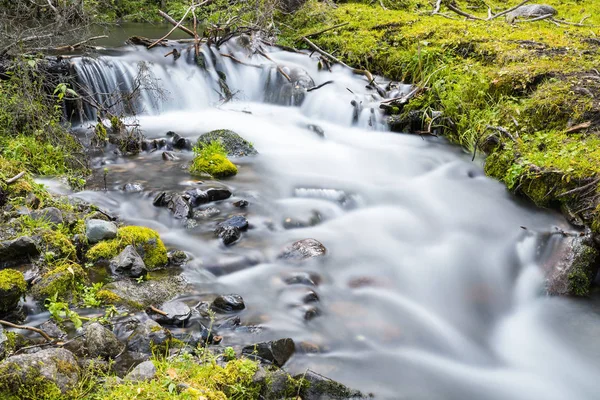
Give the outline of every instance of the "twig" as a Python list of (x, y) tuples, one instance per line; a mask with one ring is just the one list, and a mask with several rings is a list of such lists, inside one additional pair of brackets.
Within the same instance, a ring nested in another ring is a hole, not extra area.
[(274, 60), (261, 50), (260, 49), (256, 51), (268, 60), (276, 64), (276, 68), (279, 73), (289, 82), (293, 82), (292, 81), (289, 75), (282, 69), (280, 65), (277, 64)]
[(387, 9), (384, 4), (383, 1), (384, 0), (379, 0), (379, 3), (383, 10), (387, 10)]
[(562, 197), (570, 195), (584, 190), (591, 187), (600, 182), (600, 178), (597, 178), (587, 184), (584, 185), (568, 191), (561, 194), (557, 195), (557, 197)]
[(478, 20), (484, 21), (484, 19), (478, 17), (471, 14), (469, 14), (463, 11), (459, 8), (455, 6), (452, 4), (447, 4), (447, 7), (452, 11), (456, 13), (469, 19)]
[[(583, 24), (582, 22), (578, 23), (569, 22), (564, 20), (560, 20), (553, 18), (551, 18), (550, 21), (556, 24), (561, 24), (573, 26), (584, 27), (597, 27), (597, 25), (589, 24)], [(587, 19), (586, 17), (584, 20)]]
[[(173, 28), (165, 35), (161, 38), (157, 40), (153, 43), (148, 46), (148, 49), (150, 49), (170, 36), (176, 29), (181, 27), (181, 25), (187, 16), (190, 11), (194, 8), (194, 6), (190, 6), (186, 11), (180, 21), (174, 24)], [(184, 31), (185, 31), (190, 34), (196, 39), (196, 35), (191, 31), (187, 28), (186, 27)], [(163, 16), (163, 12), (159, 10), (159, 13)]]
[(576, 125), (566, 130), (565, 133), (574, 133), (588, 128), (592, 125), (591, 121), (586, 121), (586, 122)]
[(317, 36), (328, 31), (341, 27), (342, 27), (349, 24), (349, 22), (344, 22), (346, 23), (341, 23), (328, 28), (324, 29), (320, 31), (305, 35), (304, 37), (308, 38)]
[(108, 38), (108, 36), (106, 35), (102, 35), (98, 36), (95, 36), (79, 42), (75, 44), (58, 47), (53, 50), (58, 51), (62, 51), (67, 50), (72, 51), (80, 47), (84, 44), (91, 41), (100, 39), (104, 38)]
[(308, 92), (310, 92), (321, 88), (329, 84), (335, 83), (334, 82), (333, 80), (329, 80), (317, 86), (312, 87), (306, 90)]
[(1, 320), (0, 321), (0, 325), (11, 327), (16, 329), (20, 329), (32, 331), (37, 333), (44, 337), (44, 339), (45, 339), (49, 342), (53, 341), (53, 340), (47, 333), (42, 330), (41, 329), (29, 326), (19, 325), (14, 324), (7, 321)]
[(11, 178), (6, 181), (6, 184), (9, 185), (17, 181), (25, 175), (26, 173), (27, 172), (23, 171), (21, 172), (15, 176)]
[(435, 15), (439, 13), (441, 6), (441, 4), (442, 0), (437, 0), (434, 6), (434, 8), (432, 12), (432, 15)]
[(525, 20), (519, 20), (513, 21), (516, 23), (525, 23), (538, 21), (542, 20), (551, 19), (553, 15), (551, 14), (547, 14), (545, 15), (544, 15), (529, 19)]
[(497, 126), (499, 127), (488, 125), (486, 127), (487, 130), (493, 130), (501, 133), (505, 135), (510, 138), (513, 142), (516, 142), (516, 140), (514, 136), (506, 129), (502, 127)]
[(493, 16), (488, 18), (487, 21), (492, 20), (499, 17), (507, 14), (517, 9), (522, 6), (531, 1), (532, 0), (525, 0), (516, 6), (508, 9)]
[(232, 55), (224, 53), (220, 53), (221, 56), (228, 58), (239, 64), (243, 65), (257, 68), (261, 69), (264, 68), (260, 65), (258, 65), (247, 63), (238, 59)]
[(150, 310), (156, 313), (164, 316), (168, 316), (168, 313), (165, 312), (151, 305), (147, 308)]

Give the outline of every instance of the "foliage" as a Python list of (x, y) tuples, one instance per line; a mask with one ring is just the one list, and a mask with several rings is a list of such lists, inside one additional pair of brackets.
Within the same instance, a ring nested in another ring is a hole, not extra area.
[(83, 323), (78, 313), (71, 310), (67, 302), (63, 302), (58, 300), (58, 291), (51, 297), (47, 298), (44, 305), (48, 310), (52, 318), (56, 320), (58, 323), (62, 323), (65, 320), (70, 320), (73, 324), (76, 330), (82, 327)]
[(214, 141), (209, 144), (201, 147), (197, 146), (194, 147), (194, 151), (195, 157), (190, 167), (190, 173), (197, 175), (204, 174), (208, 174), (216, 178), (226, 178), (237, 174), (237, 168), (232, 162), (227, 159), (227, 153), (221, 144), (217, 141)]

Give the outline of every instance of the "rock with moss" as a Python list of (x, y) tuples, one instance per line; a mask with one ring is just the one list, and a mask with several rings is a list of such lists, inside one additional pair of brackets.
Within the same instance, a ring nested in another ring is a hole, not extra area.
[(335, 400), (362, 399), (370, 398), (359, 391), (351, 389), (340, 383), (312, 371), (307, 371), (306, 373), (295, 376), (296, 382), (299, 382), (301, 397), (304, 400), (320, 400), (324, 399)]
[(133, 310), (138, 309), (142, 309), (151, 305), (155, 305), (163, 303), (172, 299), (178, 295), (183, 293), (189, 288), (188, 284), (184, 278), (180, 276), (170, 276), (166, 277), (155, 278), (138, 283), (128, 279), (119, 280), (105, 285), (102, 290), (97, 293), (97, 297), (107, 304), (121, 305)]
[(196, 146), (201, 149), (205, 146), (207, 146), (216, 141), (222, 146), (225, 151), (227, 156), (232, 157), (239, 157), (257, 155), (258, 153), (252, 144), (233, 131), (225, 129), (211, 131), (202, 135), (197, 139)]
[(113, 332), (100, 324), (100, 323), (95, 322), (85, 326), (84, 330), (85, 346), (87, 355), (92, 358), (100, 357), (106, 359), (114, 358), (122, 352), (124, 346), (117, 338)]
[(22, 273), (18, 271), (10, 269), (5, 269), (0, 271), (0, 314), (12, 311), (17, 305), (20, 299), (27, 291), (27, 284)]
[(45, 257), (47, 261), (59, 260), (63, 260), (65, 259), (73, 261), (77, 260), (77, 251), (75, 246), (71, 240), (66, 235), (59, 231), (58, 231), (48, 229), (41, 232), (42, 241), (41, 245), (43, 249)]
[(20, 398), (59, 398), (77, 385), (79, 381), (80, 371), (76, 358), (70, 351), (59, 348), (50, 348), (35, 353), (12, 356), (0, 363), (0, 398), (12, 398), (13, 394)]
[(549, 294), (554, 295), (583, 296), (589, 295), (590, 287), (598, 271), (600, 263), (600, 255), (594, 244), (590, 234), (583, 236), (579, 236), (567, 238), (562, 242), (561, 247), (556, 253), (559, 259), (552, 259), (548, 266), (546, 287)]
[(45, 274), (33, 285), (31, 293), (36, 300), (42, 301), (48, 298), (55, 296), (59, 299), (65, 299), (72, 298), (77, 291), (78, 286), (84, 283), (87, 279), (87, 273), (77, 264), (69, 262), (65, 262), (60, 264), (50, 271)]
[(128, 245), (134, 246), (137, 252), (142, 258), (147, 268), (151, 271), (165, 266), (168, 262), (167, 251), (158, 233), (150, 228), (135, 226), (129, 226), (118, 229), (117, 238), (112, 240), (100, 242), (90, 249), (87, 253), (87, 257), (90, 261), (95, 262), (101, 260), (109, 261), (120, 254)]
[(236, 175), (238, 171), (236, 166), (232, 162), (227, 159), (227, 153), (221, 144), (216, 141), (214, 141), (207, 145), (198, 146), (194, 147), (195, 158), (193, 160), (190, 166), (190, 173), (194, 175), (206, 175), (206, 174), (218, 179), (230, 177)]

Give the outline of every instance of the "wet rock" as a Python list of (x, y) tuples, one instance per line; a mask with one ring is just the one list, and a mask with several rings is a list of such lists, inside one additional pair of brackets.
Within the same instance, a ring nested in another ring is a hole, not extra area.
[(136, 366), (131, 372), (126, 375), (125, 380), (127, 381), (138, 382), (151, 380), (155, 378), (156, 374), (156, 368), (152, 361), (144, 361)]
[(119, 255), (111, 260), (110, 264), (110, 268), (112, 275), (136, 278), (146, 275), (148, 271), (143, 260), (132, 245), (128, 245)]
[(174, 149), (187, 150), (191, 150), (192, 146), (190, 141), (176, 133), (174, 133), (172, 137), (172, 145)]
[(35, 220), (42, 220), (47, 222), (51, 224), (56, 224), (56, 225), (64, 223), (62, 212), (58, 209), (54, 207), (49, 207), (41, 210), (34, 211), (30, 214), (31, 218)]
[(220, 276), (229, 274), (260, 264), (262, 261), (261, 257), (253, 256), (235, 256), (220, 259), (216, 262), (212, 263), (207, 263), (203, 266), (206, 270), (217, 276)]
[(16, 239), (0, 242), (0, 266), (8, 266), (18, 264), (22, 261), (39, 255), (40, 254), (35, 241), (33, 238), (26, 236), (22, 236)]
[(303, 318), (307, 321), (309, 321), (321, 315), (322, 315), (322, 313), (320, 309), (314, 306), (307, 306), (302, 308), (303, 316)]
[(297, 106), (302, 104), (306, 94), (306, 90), (315, 86), (314, 81), (305, 69), (297, 68), (292, 68), (285, 66), (280, 69), (290, 77), (289, 81), (281, 75), (278, 71), (274, 70), (266, 84), (265, 91), (265, 101), (271, 103), (286, 105), (293, 105)]
[(165, 192), (161, 192), (155, 197), (153, 201), (153, 205), (156, 207), (165, 207), (169, 204), (172, 199), (173, 195), (169, 193)]
[(307, 127), (309, 130), (313, 132), (318, 136), (322, 138), (326, 137), (325, 136), (325, 132), (320, 126), (312, 124), (308, 124)]
[(0, 271), (0, 314), (5, 314), (15, 309), (21, 298), (27, 292), (27, 284), (22, 273), (18, 271), (10, 269), (5, 269)]
[(211, 305), (211, 309), (217, 312), (222, 313), (228, 313), (240, 311), (245, 309), (245, 304), (242, 297), (236, 294), (220, 295), (213, 301)]
[(39, 329), (43, 330), (45, 332), (51, 337), (57, 339), (63, 339), (67, 337), (67, 333), (52, 320), (47, 320), (39, 326)]
[(103, 287), (103, 291), (109, 292), (112, 300), (118, 304), (138, 309), (166, 302), (183, 293), (188, 289), (188, 284), (182, 276), (167, 276), (145, 281), (138, 283), (129, 279), (125, 279), (109, 283)]
[(162, 327), (156, 322), (150, 319), (146, 319), (137, 325), (127, 339), (126, 347), (128, 351), (147, 355), (151, 355), (154, 346), (165, 345), (171, 337), (170, 332)]
[(63, 394), (72, 389), (76, 386), (79, 380), (79, 374), (80, 370), (76, 359), (70, 351), (59, 348), (46, 349), (32, 354), (27, 354), (12, 356), (8, 358), (0, 364), (0, 368), (3, 372), (2, 383), (11, 388), (13, 393), (19, 393), (23, 387), (32, 389), (37, 388), (45, 382), (55, 384)]
[(321, 257), (326, 255), (327, 251), (325, 247), (318, 241), (314, 239), (305, 239), (296, 242), (288, 246), (279, 254), (278, 258), (288, 260), (293, 260), (298, 261), (316, 257)]
[(192, 206), (195, 207), (211, 202), (223, 200), (228, 199), (233, 194), (228, 189), (218, 188), (210, 188), (206, 190), (196, 189), (189, 190), (185, 192), (185, 195), (189, 197), (189, 201)]
[(179, 156), (178, 158), (174, 153), (168, 151), (164, 151), (162, 154), (162, 159), (165, 161), (175, 161), (179, 160)]
[(158, 308), (167, 314), (167, 315), (158, 314), (158, 313), (152, 316), (154, 320), (161, 324), (176, 325), (180, 326), (190, 319), (192, 311), (189, 306), (184, 303), (180, 301), (171, 301), (163, 304)]
[(249, 156), (258, 154), (252, 144), (244, 139), (236, 133), (230, 130), (214, 130), (200, 136), (197, 141), (197, 146), (201, 148), (206, 145), (207, 145), (214, 141), (219, 142), (223, 147), (227, 153), (227, 156), (238, 157)]
[(93, 358), (99, 357), (105, 359), (115, 358), (122, 351), (124, 346), (117, 338), (113, 332), (103, 326), (99, 323), (94, 322), (85, 326), (84, 330), (85, 344), (88, 355)]
[(284, 282), (289, 285), (301, 285), (314, 286), (318, 286), (321, 280), (319, 276), (315, 274), (306, 272), (293, 272), (283, 278)]
[(117, 234), (117, 227), (115, 223), (104, 220), (96, 219), (88, 219), (85, 224), (86, 228), (86, 237), (89, 243), (93, 244), (101, 241), (116, 238)]
[(281, 367), (290, 359), (295, 352), (295, 344), (293, 340), (289, 338), (285, 338), (274, 341), (263, 342), (247, 346), (242, 349), (242, 354), (243, 354), (250, 358), (257, 358), (266, 361), (275, 365)]
[(303, 385), (300, 393), (302, 400), (322, 400), (326, 399), (333, 400), (362, 399), (368, 398), (365, 395), (358, 391), (350, 389), (343, 385), (330, 379), (311, 371), (309, 369), (306, 373), (295, 376), (294, 379), (303, 379), (308, 382), (308, 385)]
[(558, 259), (554, 258), (551, 261), (546, 267), (547, 272), (546, 277), (546, 287), (549, 294), (554, 295), (585, 296), (589, 294), (590, 287), (598, 272), (600, 261), (600, 255), (593, 242), (591, 234), (565, 238), (562, 242), (560, 249), (556, 252)]
[(187, 262), (189, 258), (187, 254), (183, 251), (178, 250), (174, 250), (169, 252), (168, 252), (167, 256), (169, 261), (169, 265), (176, 266), (181, 266), (183, 265)]
[(249, 204), (248, 201), (244, 200), (240, 200), (235, 202), (232, 204), (234, 207), (240, 208), (244, 208), (248, 207)]
[(222, 212), (218, 209), (213, 207), (208, 207), (208, 208), (200, 210), (194, 211), (193, 216), (194, 219), (199, 219), (197, 220), (205, 219), (209, 219), (216, 216), (220, 214)]
[(208, 328), (198, 321), (195, 321), (192, 326), (189, 327), (184, 334), (180, 339), (190, 346), (194, 348), (203, 347), (207, 344), (211, 344), (215, 343), (214, 329), (212, 330)]
[(318, 225), (322, 220), (320, 213), (314, 210), (313, 210), (310, 217), (305, 219), (295, 218), (288, 218), (284, 219), (283, 224), (284, 229), (292, 229), (303, 228)]
[(260, 399), (270, 400), (291, 398), (289, 397), (290, 389), (290, 382), (288, 373), (281, 369), (277, 369), (273, 371), (268, 370), (265, 366), (259, 365), (258, 369), (253, 377), (253, 382), (261, 387)]
[(189, 202), (182, 196), (178, 194), (174, 194), (171, 198), (167, 205), (167, 207), (171, 212), (176, 219), (184, 219), (190, 217), (192, 214), (192, 208)]
[(248, 221), (244, 216), (240, 215), (236, 215), (222, 222), (217, 225), (217, 230), (219, 227), (232, 226), (240, 230), (240, 231), (244, 231), (248, 229), (249, 225)]
[(241, 233), (239, 229), (235, 227), (231, 226), (225, 226), (223, 227), (219, 227), (215, 230), (215, 234), (219, 237), (226, 246), (230, 245), (234, 243), (241, 238)]
[(538, 17), (546, 15), (557, 15), (557, 10), (553, 7), (549, 5), (537, 4), (529, 4), (521, 6), (507, 14), (506, 15), (507, 21), (512, 22), (519, 18), (526, 19)]
[(144, 190), (143, 186), (139, 183), (128, 183), (123, 186), (122, 190), (127, 193), (139, 193), (144, 191)]

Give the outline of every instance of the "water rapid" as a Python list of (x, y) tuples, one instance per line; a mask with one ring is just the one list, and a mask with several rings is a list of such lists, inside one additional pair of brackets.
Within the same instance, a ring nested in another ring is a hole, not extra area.
[[(599, 374), (600, 347), (595, 339), (600, 328), (596, 304), (544, 296), (544, 277), (540, 265), (549, 259), (562, 237), (548, 234), (556, 228), (571, 229), (561, 216), (534, 208), (510, 196), (502, 185), (484, 176), (480, 161), (470, 162), (470, 156), (441, 139), (389, 133), (378, 106), (382, 99), (365, 79), (339, 66), (321, 71), (316, 57), (269, 48), (268, 59), (257, 54), (250, 58), (242, 45), (231, 43), (218, 49), (202, 46), (205, 69), (199, 67), (184, 49), (180, 60), (164, 57), (165, 49), (122, 48), (106, 56), (73, 59), (73, 67), (99, 103), (110, 104), (115, 94), (131, 92), (141, 67), (155, 80), (157, 88), (143, 90), (130, 104), (117, 106), (116, 113), (136, 113), (134, 120), (147, 138), (164, 138), (169, 130), (192, 140), (213, 129), (231, 129), (255, 145), (259, 156), (232, 159), (239, 167), (239, 175), (226, 181), (195, 181), (184, 168), (193, 156), (190, 152), (179, 152), (180, 161), (164, 163), (159, 150), (125, 158), (108, 153), (95, 160), (99, 171), (107, 167), (108, 191), (89, 190), (75, 195), (112, 210), (128, 222), (156, 228), (168, 246), (188, 251), (194, 258), (182, 271), (196, 290), (182, 299), (192, 302), (206, 293), (239, 293), (248, 306), (240, 315), (243, 324), (263, 326), (260, 338), (290, 337), (320, 350), (298, 352), (286, 367), (297, 373), (310, 369), (383, 399), (598, 399), (595, 377)], [(214, 205), (220, 214), (190, 230), (165, 209), (153, 207), (152, 198), (158, 191), (227, 186), (234, 194), (233, 199)], [(327, 257), (293, 266), (275, 258), (279, 250), (289, 242), (314, 237), (328, 248)], [(227, 248), (211, 233), (216, 223), (241, 212), (246, 215), (252, 227), (236, 245)], [(309, 88), (330, 81), (334, 82), (308, 93), (286, 83), (277, 65), (287, 73), (310, 77)], [(285, 277), (298, 271), (312, 275), (318, 285), (285, 285)], [(140, 194), (122, 191), (123, 184), (137, 182), (145, 188)], [(231, 206), (231, 202), (243, 198), (250, 203), (245, 212)], [(406, 84), (387, 92), (392, 98), (411, 89)], [(225, 81), (234, 98), (226, 102), (221, 80)], [(314, 290), (319, 300), (308, 304), (302, 300)], [(94, 121), (96, 115), (88, 108), (81, 118)], [(237, 340), (233, 332), (224, 342)], [(289, 220), (302, 222), (290, 228)], [(307, 311), (317, 316), (307, 321)]]

